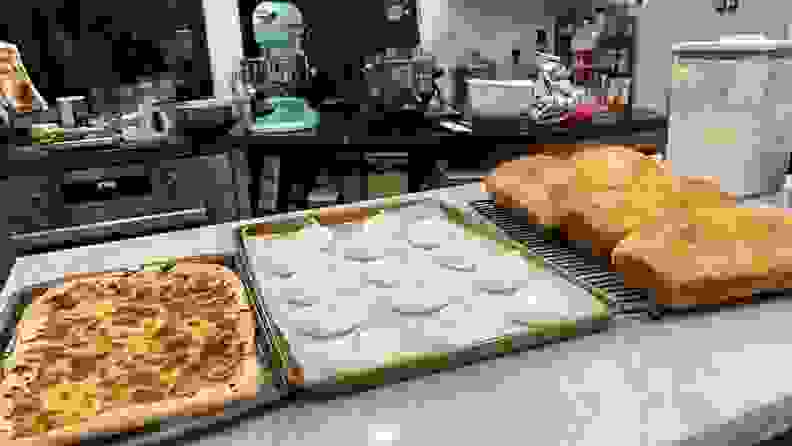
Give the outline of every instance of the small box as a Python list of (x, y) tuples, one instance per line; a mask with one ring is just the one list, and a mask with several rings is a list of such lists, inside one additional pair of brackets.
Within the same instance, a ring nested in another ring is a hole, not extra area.
[(531, 80), (519, 80), (505, 81), (474, 79), (467, 79), (472, 114), (478, 116), (491, 116), (496, 117), (519, 116), (521, 112), (529, 110), (536, 102), (536, 89), (535, 82)]

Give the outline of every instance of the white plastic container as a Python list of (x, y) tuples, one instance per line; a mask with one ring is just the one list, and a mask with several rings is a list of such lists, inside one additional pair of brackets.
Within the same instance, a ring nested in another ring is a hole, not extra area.
[(792, 112), (792, 93), (789, 88), (789, 80), (792, 73), (792, 41), (769, 40), (759, 35), (726, 36), (717, 41), (679, 43), (672, 47), (673, 60), (672, 85), (669, 101), (669, 120), (667, 157), (674, 165), (674, 174), (689, 176), (714, 176), (719, 178), (723, 190), (744, 197), (779, 191), (784, 182), (784, 174), (792, 136), (788, 122)]
[(533, 80), (511, 80), (507, 81), (497, 80), (468, 79), (469, 99), (472, 113), (477, 116), (494, 117), (518, 117), (522, 111), (528, 111), (536, 102), (536, 86)]

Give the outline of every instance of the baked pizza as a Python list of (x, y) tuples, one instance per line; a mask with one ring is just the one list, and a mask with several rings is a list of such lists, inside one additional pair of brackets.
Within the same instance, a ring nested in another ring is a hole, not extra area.
[(232, 400), (256, 398), (258, 367), (254, 342), (255, 322), (238, 277), (224, 266), (192, 263), (179, 263), (169, 272), (110, 273), (67, 282), (63, 287), (48, 290), (34, 301), (18, 324), (14, 363), (5, 368), (0, 386), (0, 445), (70, 445), (79, 443), (81, 435), (99, 432), (116, 433), (142, 429), (150, 419), (178, 415), (183, 416), (221, 413), (225, 403)]

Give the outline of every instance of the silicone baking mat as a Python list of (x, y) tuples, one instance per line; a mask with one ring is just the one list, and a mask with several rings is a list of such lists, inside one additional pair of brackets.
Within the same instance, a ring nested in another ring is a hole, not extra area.
[(599, 290), (583, 286), (544, 262), (464, 203), (427, 200), (407, 202), (394, 198), (375, 201), (363, 208), (346, 207), (315, 210), (264, 219), (260, 223), (240, 226), (238, 233), (244, 269), (259, 298), (261, 316), (269, 321), (274, 347), (283, 367), (276, 371), (288, 386), (305, 389), (340, 391), (360, 385), (376, 385), (559, 339), (592, 332), (605, 327), (610, 315)]

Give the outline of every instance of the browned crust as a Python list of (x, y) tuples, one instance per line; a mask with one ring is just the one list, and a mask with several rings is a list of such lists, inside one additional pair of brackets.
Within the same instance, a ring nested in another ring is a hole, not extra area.
[[(203, 255), (201, 256), (194, 256), (178, 257), (171, 259), (175, 263), (189, 263), (210, 264), (223, 265), (225, 262), (225, 257), (221, 255)], [(68, 273), (64, 274), (63, 279), (66, 282), (76, 280), (104, 277), (112, 277), (113, 274), (124, 275), (124, 272), (115, 273), (99, 272), (87, 272), (85, 273)]]
[(591, 149), (612, 148), (632, 149), (628, 146), (599, 143), (573, 143), (557, 144), (531, 144), (527, 146), (526, 154), (531, 155), (547, 155), (562, 158), (567, 158), (578, 152)]
[[(679, 240), (684, 227), (691, 224), (676, 218), (668, 218), (643, 227), (619, 244), (612, 253), (612, 268), (623, 274), (625, 287), (648, 288), (654, 290), (654, 301), (659, 305), (678, 306), (707, 305), (733, 303), (750, 303), (755, 289), (784, 289), (792, 287), (792, 263), (786, 253), (779, 253), (776, 247), (782, 246), (792, 233), (774, 234), (768, 241), (750, 242), (754, 253), (766, 254), (770, 268), (769, 273), (761, 274), (749, 271), (746, 267), (735, 263), (728, 264), (728, 268), (717, 273), (698, 274), (706, 265), (696, 264), (707, 259), (701, 256), (711, 248), (692, 248), (689, 255), (682, 257), (673, 254), (670, 247), (675, 240)], [(788, 217), (784, 209), (741, 209), (740, 212), (757, 219), (777, 223), (781, 228)], [(726, 255), (737, 256), (736, 239), (718, 242), (718, 250)]]
[(271, 239), (277, 235), (276, 227), (272, 224), (262, 223), (259, 223), (248, 226), (249, 229), (253, 229), (253, 237), (258, 238), (267, 239)]
[(772, 273), (766, 277), (730, 275), (723, 277), (708, 277), (684, 281), (676, 280), (656, 270), (650, 259), (632, 252), (626, 247), (619, 246), (613, 252), (613, 269), (623, 274), (625, 287), (650, 289), (654, 291), (653, 301), (657, 304), (667, 306), (682, 306), (728, 304), (743, 304), (752, 302), (753, 289), (789, 288), (792, 284), (792, 273)]
[(321, 225), (332, 225), (348, 223), (364, 223), (369, 219), (371, 210), (366, 208), (349, 207), (345, 208), (322, 208), (318, 210), (318, 219)]
[[(146, 420), (174, 416), (196, 416), (221, 414), (224, 404), (233, 400), (252, 399), (257, 396), (258, 363), (254, 345), (255, 328), (254, 315), (249, 306), (240, 304), (240, 299), (236, 299), (238, 311), (245, 316), (239, 319), (239, 331), (249, 336), (248, 350), (243, 358), (239, 373), (231, 380), (226, 383), (203, 389), (193, 397), (168, 400), (146, 404), (139, 404), (104, 412), (80, 424), (80, 431), (68, 431), (63, 428), (55, 429), (37, 436), (12, 439), (0, 433), (2, 444), (12, 446), (70, 446), (80, 443), (80, 432), (125, 432), (134, 431), (144, 428)], [(243, 290), (240, 280), (234, 273), (223, 266), (193, 263), (178, 263), (172, 272), (189, 273), (207, 272), (223, 275), (236, 286), (237, 297), (241, 298)], [(58, 290), (54, 289), (42, 294), (40, 301)], [(20, 331), (26, 326), (21, 324)], [(80, 282), (75, 280), (72, 285)]]
[(491, 193), (498, 207), (524, 210), (525, 217), (531, 224), (552, 225), (558, 224), (565, 211), (563, 205), (565, 201), (567, 188), (565, 178), (571, 171), (567, 166), (567, 162), (558, 158), (545, 155), (538, 155), (503, 163), (495, 169), (494, 173), (484, 179), (486, 190)]

